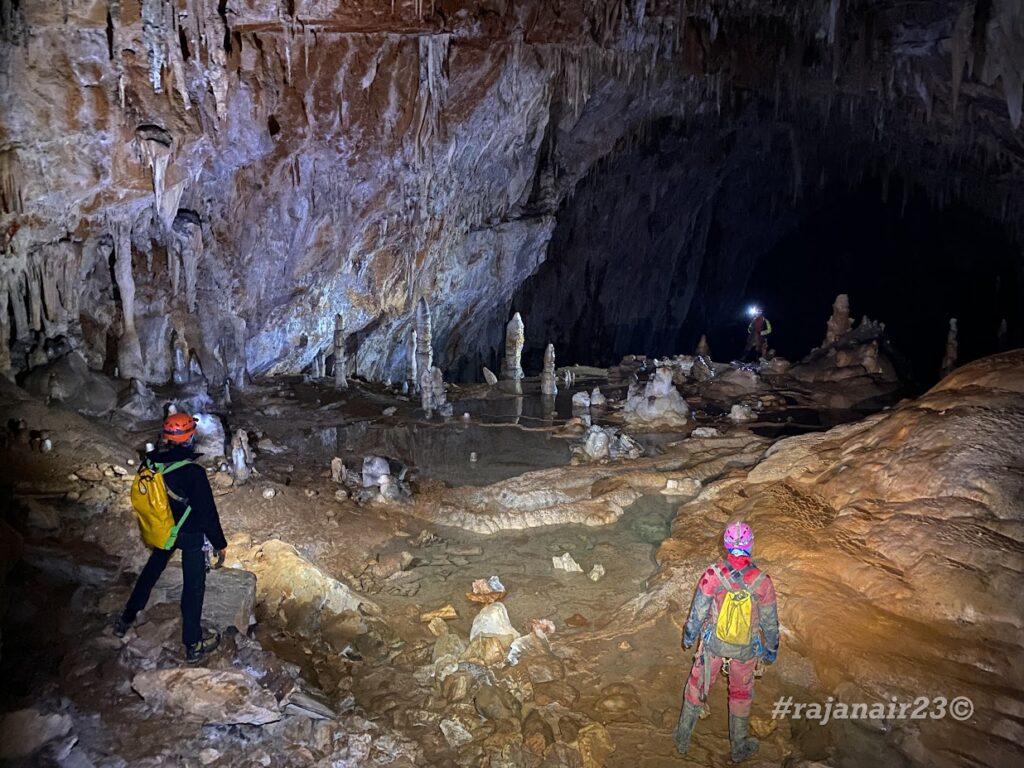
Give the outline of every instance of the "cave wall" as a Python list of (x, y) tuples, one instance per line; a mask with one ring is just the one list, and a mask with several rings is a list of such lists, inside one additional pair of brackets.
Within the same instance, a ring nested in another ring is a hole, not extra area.
[[(81, 348), (91, 365), (156, 382), (170, 377), (172, 332), (185, 336), (213, 380), (301, 370), (330, 343), (334, 313), (341, 311), (358, 345), (354, 366), (361, 376), (401, 378), (415, 302), (424, 295), (434, 308), (435, 354), (443, 367), (472, 367), (494, 355), (516, 289), (546, 260), (560, 210), (583, 178), (636, 147), (636, 136), (667, 119), (705, 126), (709, 142), (762, 141), (740, 125), (755, 102), (796, 135), (783, 187), (814, 188), (798, 161), (813, 151), (799, 145), (816, 125), (839, 125), (877, 148), (894, 173), (908, 172), (936, 196), (964, 198), (1018, 229), (1022, 219), (1020, 118), (1024, 13), (1015, 0), (918, 4), (777, 0), (658, 2), (634, 0), (376, 2), (329, 0), (0, 0), (0, 338), (0, 367), (15, 373), (41, 363), (57, 338)], [(708, 207), (721, 169), (703, 162), (689, 194), (667, 188), (660, 199), (681, 204), (680, 222), (664, 211), (650, 226), (693, 233), (693, 262), (673, 279), (727, 269), (742, 283), (744, 264), (714, 261), (734, 244), (698, 252), (703, 230), (738, 243), (732, 208)], [(851, 159), (848, 145), (833, 147), (839, 167)], [(764, 151), (779, 152), (774, 134)]]

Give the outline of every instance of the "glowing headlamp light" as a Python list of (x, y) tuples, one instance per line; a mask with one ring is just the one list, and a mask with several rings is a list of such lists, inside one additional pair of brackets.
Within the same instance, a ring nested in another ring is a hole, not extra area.
[(751, 317), (755, 317), (762, 313), (761, 312), (760, 308), (755, 305), (751, 305), (747, 310), (747, 314)]

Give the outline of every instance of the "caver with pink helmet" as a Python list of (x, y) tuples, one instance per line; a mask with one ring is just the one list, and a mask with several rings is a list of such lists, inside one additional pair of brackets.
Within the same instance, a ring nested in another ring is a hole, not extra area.
[(734, 555), (751, 555), (753, 540), (753, 533), (751, 527), (745, 522), (737, 521), (729, 524), (725, 531), (723, 539), (725, 549)]
[[(758, 659), (771, 664), (777, 656), (779, 645), (779, 632), (776, 596), (771, 579), (751, 559), (754, 536), (750, 525), (741, 521), (731, 521), (726, 528), (722, 540), (728, 554), (724, 560), (714, 563), (705, 571), (698, 584), (682, 638), (683, 647), (688, 648), (701, 641), (684, 690), (683, 705), (673, 737), (678, 753), (687, 754), (690, 739), (709, 691), (719, 672), (724, 670), (729, 678), (729, 735), (732, 762), (740, 762), (757, 753), (759, 741), (749, 735), (749, 723)], [(746, 632), (719, 631), (719, 618), (723, 615), (730, 617), (724, 624), (740, 627)]]

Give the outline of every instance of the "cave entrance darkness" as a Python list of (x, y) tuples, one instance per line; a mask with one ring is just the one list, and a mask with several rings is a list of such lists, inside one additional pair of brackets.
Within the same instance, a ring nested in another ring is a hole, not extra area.
[[(539, 370), (545, 344), (555, 343), (559, 364), (613, 365), (630, 353), (661, 356), (693, 352), (702, 333), (707, 333), (715, 360), (728, 361), (742, 355), (747, 321), (744, 310), (752, 303), (762, 304), (775, 329), (770, 341), (778, 354), (797, 362), (822, 341), (835, 295), (847, 292), (855, 321), (865, 315), (885, 323), (893, 346), (905, 361), (912, 388), (927, 388), (938, 378), (950, 318), (958, 318), (960, 364), (1022, 343), (1024, 276), (1020, 248), (1004, 225), (955, 200), (939, 208), (920, 180), (904, 182), (906, 169), (894, 168), (875, 144), (845, 135), (822, 133), (817, 145), (787, 124), (752, 121), (734, 130), (668, 123), (652, 125), (642, 141), (618, 151), (580, 183), (560, 210), (544, 264), (518, 289), (512, 305), (526, 320), (526, 369)], [(1004, 318), (1009, 332), (998, 336)]]

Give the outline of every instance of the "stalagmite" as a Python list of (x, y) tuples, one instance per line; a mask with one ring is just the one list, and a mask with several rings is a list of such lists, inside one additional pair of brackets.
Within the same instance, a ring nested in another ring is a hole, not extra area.
[(487, 367), (485, 365), (482, 369), (482, 373), (485, 381), (488, 385), (493, 386), (497, 384), (498, 380), (497, 376)]
[(190, 380), (204, 380), (205, 378), (202, 366), (195, 348), (189, 351), (189, 359), (188, 364)]
[(407, 351), (407, 360), (405, 389), (409, 391), (415, 391), (418, 382), (417, 365), (417, 332), (414, 328), (411, 332), (408, 342)]
[(834, 302), (831, 315), (827, 323), (826, 335), (822, 346), (827, 347), (832, 345), (842, 336), (849, 332), (854, 327), (850, 314), (849, 299), (847, 294), (838, 294)]
[(429, 419), (435, 410), (442, 411), (446, 403), (445, 386), (441, 370), (435, 366), (423, 371), (420, 378), (421, 404)]
[(516, 312), (508, 324), (506, 330), (505, 353), (502, 369), (502, 378), (506, 380), (517, 381), (523, 379), (523, 371), (521, 365), (521, 356), (524, 344), (524, 337), (525, 333), (524, 326), (520, 313)]
[(958, 322), (956, 318), (949, 319), (949, 327), (946, 344), (944, 357), (942, 363), (940, 375), (943, 378), (951, 372), (957, 367), (958, 351)]
[(702, 333), (696, 349), (696, 355), (704, 358), (711, 359), (711, 353), (708, 341), (706, 335)]
[(415, 338), (416, 350), (416, 368), (417, 382), (422, 384), (424, 374), (429, 372), (433, 365), (432, 342), (432, 320), (430, 310), (425, 298), (421, 297), (418, 302), (416, 312), (416, 334)]
[(554, 345), (550, 343), (545, 348), (543, 370), (541, 376), (541, 390), (544, 395), (552, 396), (557, 394), (557, 386), (555, 364), (555, 352)]
[(251, 474), (252, 454), (249, 445), (247, 432), (241, 429), (236, 431), (231, 443), (232, 473), (236, 484), (240, 485), (249, 479)]
[(318, 350), (314, 358), (312, 365), (312, 375), (314, 379), (323, 379), (326, 375), (326, 360), (323, 350)]
[(336, 389), (343, 390), (348, 388), (348, 384), (346, 376), (347, 362), (345, 351), (345, 341), (344, 318), (339, 312), (335, 317), (335, 322), (333, 338), (334, 368), (334, 380)]
[(189, 350), (184, 334), (180, 329), (176, 329), (172, 334), (172, 350), (173, 370), (172, 377), (175, 384), (183, 384), (189, 382), (189, 373), (188, 358)]
[(135, 325), (135, 286), (132, 269), (131, 227), (123, 222), (117, 227), (117, 238), (114, 268), (115, 277), (121, 300), (123, 317), (122, 322), (122, 331), (118, 346), (118, 367), (120, 376), (127, 378), (142, 378), (143, 364), (140, 344)]

